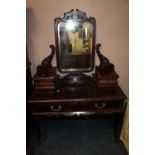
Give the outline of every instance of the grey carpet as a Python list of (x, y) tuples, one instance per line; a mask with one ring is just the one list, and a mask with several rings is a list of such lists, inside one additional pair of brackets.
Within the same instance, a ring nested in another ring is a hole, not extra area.
[(113, 119), (68, 119), (60, 120), (62, 119), (57, 119), (55, 120), (44, 120), (40, 121), (41, 131), (42, 135), (41, 144), (37, 144), (35, 148), (34, 149), (34, 154), (37, 155), (126, 155), (126, 152), (124, 150), (123, 146), (119, 143), (116, 144), (114, 140), (113, 123)]

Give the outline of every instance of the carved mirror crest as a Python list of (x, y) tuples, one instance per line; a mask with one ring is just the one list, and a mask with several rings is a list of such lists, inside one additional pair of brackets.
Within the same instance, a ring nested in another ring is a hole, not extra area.
[(77, 10), (72, 10), (68, 12), (64, 13), (64, 17), (60, 19), (60, 17), (55, 19), (55, 29), (56, 47), (57, 51), (56, 55), (57, 59), (57, 67), (59, 71), (63, 73), (74, 72), (89, 72), (93, 70), (94, 68), (94, 63), (95, 59), (94, 55), (95, 51), (95, 31), (96, 25), (95, 18), (89, 17), (91, 18), (86, 18), (86, 13), (79, 11), (81, 10), (75, 9)]

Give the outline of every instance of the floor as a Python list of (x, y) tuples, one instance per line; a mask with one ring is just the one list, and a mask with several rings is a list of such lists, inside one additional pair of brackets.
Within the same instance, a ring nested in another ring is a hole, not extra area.
[(41, 132), (42, 134), (41, 143), (39, 144), (34, 145), (34, 155), (127, 155), (126, 151), (121, 143), (115, 143), (114, 138), (113, 125), (114, 123), (112, 118), (100, 119), (84, 118), (86, 119), (80, 118), (82, 119), (60, 119), (48, 120), (48, 119), (40, 121)]

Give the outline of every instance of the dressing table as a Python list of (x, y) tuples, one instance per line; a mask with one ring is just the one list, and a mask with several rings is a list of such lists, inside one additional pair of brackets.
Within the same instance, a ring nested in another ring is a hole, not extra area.
[[(118, 79), (119, 75), (115, 71), (115, 66), (110, 62), (108, 58), (103, 55), (100, 50), (101, 44), (95, 44), (96, 26), (96, 22), (95, 18), (91, 17), (87, 17), (85, 12), (83, 12), (77, 9), (73, 11), (73, 9), (68, 12), (64, 13), (64, 17), (62, 18), (59, 17), (54, 20), (55, 34), (55, 46), (50, 44), (51, 53), (45, 58), (37, 68), (37, 71), (33, 79), (34, 81), (34, 88), (28, 101), (31, 111), (32, 116), (36, 118), (45, 117), (69, 117), (78, 117), (82, 116), (85, 117), (92, 116), (94, 117), (98, 115), (102, 116), (113, 115), (115, 119), (115, 136), (116, 140), (119, 140), (122, 125), (123, 121), (126, 104), (126, 96), (118, 85)], [(97, 67), (95, 64), (95, 56), (98, 56), (100, 63)], [(54, 59), (54, 55), (56, 55), (56, 66), (52, 66), (52, 60)]]

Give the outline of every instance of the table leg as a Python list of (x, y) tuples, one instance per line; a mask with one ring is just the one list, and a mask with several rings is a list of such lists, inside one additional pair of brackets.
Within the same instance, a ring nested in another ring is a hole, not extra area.
[(115, 114), (114, 131), (115, 139), (115, 141), (116, 143), (120, 141), (120, 137), (122, 129), (124, 118), (126, 109), (127, 101), (124, 101), (124, 105), (125, 103), (124, 107), (124, 111), (121, 113), (119, 113)]
[(124, 118), (124, 114), (122, 113), (117, 114), (115, 116), (114, 129), (115, 142), (118, 143), (120, 141), (120, 137), (123, 123)]
[(40, 124), (40, 120), (37, 118), (33, 118), (33, 125), (32, 125), (36, 133), (37, 137), (38, 143), (41, 144), (41, 133)]

